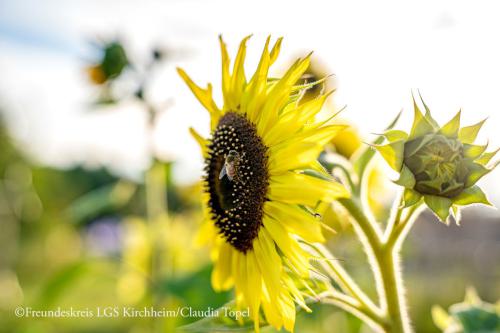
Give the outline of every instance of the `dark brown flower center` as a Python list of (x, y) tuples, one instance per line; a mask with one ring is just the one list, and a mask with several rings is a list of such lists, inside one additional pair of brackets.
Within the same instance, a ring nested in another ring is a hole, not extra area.
[(205, 180), (206, 190), (209, 194), (209, 206), (213, 220), (219, 231), (234, 248), (244, 253), (252, 247), (252, 242), (257, 236), (262, 223), (264, 203), (266, 199), (269, 178), (267, 168), (267, 148), (258, 135), (255, 126), (244, 117), (234, 112), (228, 112), (220, 120), (213, 134), (208, 149), (209, 153), (204, 164), (206, 173)]

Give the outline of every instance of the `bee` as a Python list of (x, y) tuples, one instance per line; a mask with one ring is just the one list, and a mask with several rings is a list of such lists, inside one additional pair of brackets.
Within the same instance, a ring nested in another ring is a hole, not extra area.
[(232, 181), (239, 182), (238, 175), (238, 168), (242, 157), (238, 152), (234, 150), (230, 150), (228, 154), (226, 155), (225, 156), (225, 161), (219, 175), (219, 179), (221, 179), (225, 176), (227, 176), (230, 181)]

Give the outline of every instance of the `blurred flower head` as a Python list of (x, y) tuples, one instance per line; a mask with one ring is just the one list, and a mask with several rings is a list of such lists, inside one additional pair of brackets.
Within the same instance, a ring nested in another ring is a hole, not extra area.
[(87, 68), (87, 70), (90, 80), (94, 83), (99, 85), (111, 80), (119, 76), (125, 68), (130, 64), (124, 48), (120, 42), (116, 41), (112, 41), (102, 45), (102, 53), (101, 57), (97, 62), (97, 63)]

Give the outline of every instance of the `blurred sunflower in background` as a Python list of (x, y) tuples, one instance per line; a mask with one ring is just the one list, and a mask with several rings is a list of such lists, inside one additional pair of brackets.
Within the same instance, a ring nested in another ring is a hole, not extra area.
[(231, 74), (229, 68), (230, 62), (226, 46), (221, 37), (223, 107), (219, 109), (212, 97), (212, 87), (210, 83), (205, 90), (196, 85), (182, 69), (177, 69), (180, 75), (204, 107), (209, 111), (211, 120), (211, 136), (207, 140), (192, 129), (191, 132), (200, 145), (205, 161), (205, 175), (204, 179), (206, 218), (201, 237), (213, 245), (212, 258), (214, 262), (212, 284), (215, 290), (225, 290), (235, 287), (237, 307), (248, 307), (257, 332), (259, 328), (259, 311), (262, 307), (267, 322), (278, 329), (293, 330), (295, 319), (295, 302), (309, 311), (299, 287), (299, 281), (310, 276), (310, 256), (300, 245), (300, 241), (319, 242), (324, 240), (321, 231), (321, 222), (312, 210), (320, 200), (329, 202), (349, 194), (343, 186), (333, 180), (316, 159), (323, 148), (344, 126), (331, 124), (331, 117), (319, 122), (316, 117), (330, 93), (322, 93), (306, 102), (300, 103), (303, 90), (316, 84), (296, 84), (310, 65), (310, 55), (296, 61), (280, 79), (271, 79), (268, 75), (269, 67), (278, 59), (282, 38), (278, 39), (270, 51), (268, 37), (255, 74), (247, 82), (244, 67), (247, 37), (241, 42)]
[(120, 42), (116, 41), (110, 41), (101, 46), (102, 50), (102, 54), (96, 63), (88, 67), (87, 70), (88, 75), (91, 82), (98, 85), (106, 83), (107, 81), (112, 80), (120, 75), (125, 68), (130, 64), (124, 48)]

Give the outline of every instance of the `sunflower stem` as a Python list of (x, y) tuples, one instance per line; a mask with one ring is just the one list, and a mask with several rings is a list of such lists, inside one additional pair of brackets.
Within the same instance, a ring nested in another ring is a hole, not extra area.
[(376, 222), (371, 220), (365, 213), (362, 206), (360, 199), (356, 198), (342, 198), (337, 201), (350, 213), (350, 214), (354, 219), (359, 230), (359, 235), (366, 239), (368, 244), (371, 248), (376, 249), (380, 247), (382, 243), (382, 238), (380, 229)]
[(371, 326), (374, 330), (378, 331), (382, 331), (384, 323), (382, 318), (376, 314), (371, 312), (360, 304), (357, 300), (351, 297), (333, 290), (324, 292), (320, 296), (321, 302), (325, 304), (331, 304), (339, 307), (359, 318), (366, 323)]
[(361, 289), (345, 270), (339, 262), (334, 257), (327, 248), (320, 244), (306, 244), (314, 250), (320, 257), (326, 259), (319, 262), (328, 275), (337, 283), (344, 292), (353, 296), (368, 313), (369, 311), (372, 317), (382, 318), (381, 311)]
[(393, 232), (394, 228), (399, 224), (404, 208), (403, 207), (404, 199), (402, 191), (399, 195), (399, 199), (394, 201), (392, 212), (385, 230), (383, 240), (384, 238), (384, 243), (386, 243), (389, 237)]
[(376, 282), (380, 305), (383, 311), (385, 320), (378, 322), (386, 333), (408, 333), (412, 332), (404, 295), (404, 287), (401, 272), (401, 267), (399, 259), (399, 255), (402, 244), (420, 211), (421, 202), (406, 209), (401, 206), (402, 198), (395, 201), (394, 212), (383, 235), (378, 225), (364, 212), (359, 198), (339, 199), (339, 201), (350, 214), (354, 221), (353, 225), (357, 235), (363, 245), (373, 271)]
[[(400, 199), (394, 202), (397, 204), (395, 216), (386, 228), (385, 239), (379, 252), (376, 253), (381, 279), (383, 284), (384, 298), (381, 303), (385, 304), (388, 321), (388, 325), (384, 327), (386, 332), (397, 333), (408, 333), (412, 331), (405, 298), (405, 292), (402, 275), (401, 262), (399, 258), (403, 242), (406, 236), (409, 232), (418, 215), (421, 210), (421, 203), (418, 203), (406, 209), (402, 207)], [(405, 210), (407, 214), (403, 214)]]

